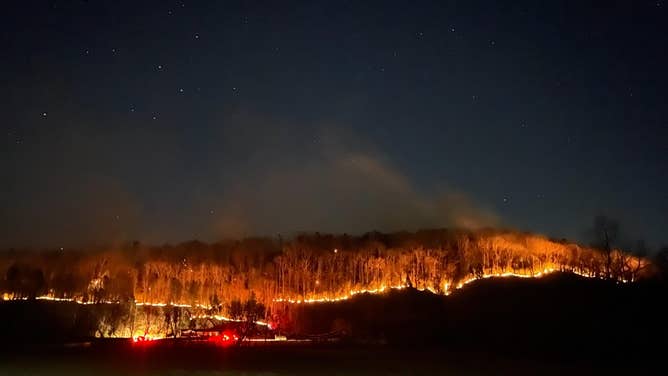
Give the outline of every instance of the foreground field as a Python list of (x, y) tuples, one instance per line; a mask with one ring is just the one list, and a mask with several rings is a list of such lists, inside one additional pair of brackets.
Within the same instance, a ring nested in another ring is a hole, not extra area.
[(399, 375), (430, 375), (441, 374), (458, 375), (525, 374), (558, 375), (625, 374), (649, 371), (651, 364), (621, 364), (599, 357), (593, 359), (571, 358), (558, 359), (550, 356), (533, 354), (524, 356), (516, 353), (504, 352), (492, 354), (471, 349), (421, 348), (337, 345), (281, 346), (224, 349), (203, 345), (178, 345), (167, 341), (151, 347), (138, 349), (126, 342), (108, 341), (86, 347), (68, 348), (63, 346), (43, 348), (13, 356), (2, 356), (0, 363), (0, 374), (15, 375), (200, 375)]

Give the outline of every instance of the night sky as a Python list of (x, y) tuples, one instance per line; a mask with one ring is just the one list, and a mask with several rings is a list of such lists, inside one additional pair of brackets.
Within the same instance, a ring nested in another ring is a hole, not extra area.
[(436, 227), (505, 227), (579, 240), (597, 213), (617, 218), (627, 239), (644, 239), (655, 247), (667, 241), (668, 211), (668, 1), (512, 1), (368, 2), (356, 1), (306, 2), (258, 1), (21, 1), (4, 4), (1, 14), (0, 95), (3, 144), (1, 150), (0, 247), (117, 244), (135, 239), (151, 244), (306, 231), (355, 233)]

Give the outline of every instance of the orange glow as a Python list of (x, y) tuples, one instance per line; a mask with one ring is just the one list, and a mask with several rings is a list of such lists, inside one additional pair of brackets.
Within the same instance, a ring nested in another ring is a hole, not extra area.
[[(606, 265), (605, 255), (594, 249), (552, 241), (538, 236), (509, 233), (465, 234), (450, 235), (448, 248), (431, 248), (416, 242), (403, 247), (390, 248), (382, 242), (370, 242), (345, 248), (337, 243), (322, 248), (297, 242), (286, 245), (278, 256), (253, 258), (240, 251), (228, 260), (208, 261), (206, 256), (197, 261), (182, 259), (176, 262), (157, 257), (136, 266), (111, 251), (100, 256), (83, 257), (75, 263), (80, 288), (63, 288), (57, 278), (70, 265), (61, 265), (57, 269), (46, 262), (40, 266), (48, 280), (46, 294), (36, 297), (37, 300), (74, 303), (83, 305), (104, 304), (112, 305), (121, 304), (129, 319), (121, 326), (115, 326), (109, 321), (101, 321), (98, 336), (109, 335), (133, 339), (133, 343), (150, 341), (168, 333), (177, 334), (178, 326), (183, 326), (186, 319), (207, 319), (239, 323), (230, 314), (233, 302), (246, 302), (252, 297), (273, 317), (285, 308), (283, 304), (313, 304), (345, 301), (361, 294), (384, 294), (409, 287), (439, 295), (448, 296), (467, 285), (481, 279), (496, 278), (540, 278), (557, 272), (570, 273), (591, 279), (611, 279), (620, 283), (631, 283), (652, 273), (649, 260), (634, 257), (615, 249), (612, 254), (612, 265)], [(0, 291), (3, 300), (27, 300), (37, 292), (15, 291)], [(278, 322), (256, 321), (257, 325), (273, 328), (279, 326)], [(115, 283), (117, 278), (125, 284)]]
[[(276, 303), (302, 304), (325, 303), (338, 302), (348, 300), (357, 295), (364, 294), (382, 294), (392, 290), (401, 290), (407, 288), (408, 284), (398, 284), (400, 285), (388, 286), (382, 285), (376, 288), (352, 290), (345, 294), (332, 296), (325, 294), (301, 298), (296, 297), (292, 298), (282, 297), (271, 300)], [(505, 272), (487, 273), (479, 277), (471, 276), (457, 282), (454, 286), (456, 290), (460, 289), (469, 284), (481, 279), (498, 278), (540, 278), (559, 271), (571, 273), (586, 278), (596, 278), (603, 279), (603, 276), (596, 276), (590, 273), (586, 273), (575, 269), (569, 270), (554, 268), (544, 268), (543, 270), (532, 273)], [(149, 302), (143, 302), (139, 301), (134, 304), (140, 306), (163, 307), (171, 306), (182, 308), (198, 308), (208, 310), (211, 306), (200, 304), (191, 305), (179, 303)], [(445, 282), (441, 291), (431, 286), (418, 287), (417, 290), (422, 291), (428, 291), (434, 294), (439, 294), (447, 296), (452, 293), (453, 282)], [(62, 302), (73, 302), (79, 304), (95, 304), (92, 302), (85, 302), (81, 300), (70, 298), (60, 298), (44, 295), (35, 299)], [(243, 320), (236, 320), (226, 316), (220, 315), (208, 315), (202, 314), (193, 317), (197, 318), (214, 319), (219, 321), (240, 322)], [(256, 324), (264, 326), (270, 326), (267, 322), (257, 320)], [(112, 301), (102, 301), (97, 303), (110, 304), (117, 304), (120, 302)], [(625, 283), (633, 282), (633, 281), (619, 278), (618, 282)], [(12, 298), (5, 293), (2, 298), (6, 300)]]
[[(455, 290), (461, 289), (465, 286), (469, 284), (482, 279), (497, 278), (540, 278), (560, 271), (574, 274), (586, 278), (593, 278), (604, 279), (604, 276), (598, 276), (573, 269), (569, 270), (562, 268), (551, 267), (553, 268), (545, 268), (539, 271), (531, 273), (507, 272), (486, 273), (480, 276), (470, 276), (457, 282), (455, 286)], [(363, 294), (381, 294), (391, 290), (400, 290), (409, 286), (402, 283), (402, 285), (388, 286), (383, 285), (374, 289), (370, 289), (350, 290), (347, 294), (334, 296), (323, 295), (304, 298), (278, 298), (272, 300), (278, 303), (301, 304), (326, 303), (349, 300), (356, 295)], [(430, 286), (422, 287), (418, 287), (417, 290), (422, 291), (428, 291), (434, 294), (439, 294), (449, 296), (453, 291), (451, 282), (444, 282), (442, 291)], [(626, 283), (633, 282), (625, 279), (621, 278), (617, 282)]]

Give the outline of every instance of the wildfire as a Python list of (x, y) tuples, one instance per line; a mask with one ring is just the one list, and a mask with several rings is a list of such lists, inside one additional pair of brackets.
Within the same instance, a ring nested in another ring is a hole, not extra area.
[(351, 298), (356, 295), (363, 294), (379, 294), (392, 289), (396, 290), (400, 290), (409, 286), (405, 285), (397, 285), (395, 286), (389, 286), (391, 287), (384, 286), (374, 289), (370, 289), (350, 290), (348, 294), (340, 296), (334, 297), (324, 297), (312, 298), (300, 299), (278, 298), (273, 300), (274, 302), (283, 303), (297, 304), (308, 303), (318, 303), (335, 302), (347, 300)]
[[(221, 315), (211, 315), (201, 314), (203, 315), (199, 315), (193, 316), (193, 318), (202, 319), (214, 319), (218, 321), (235, 322), (243, 322), (245, 321), (231, 318)], [(266, 322), (258, 320), (258, 321), (253, 322), (257, 325), (270, 327), (270, 324)]]
[[(458, 282), (455, 286), (455, 290), (460, 289), (469, 284), (482, 279), (497, 278), (540, 278), (560, 271), (564, 272), (567, 271), (582, 277), (602, 279), (605, 277), (589, 273), (585, 273), (574, 269), (570, 270), (565, 270), (562, 268), (544, 268), (543, 270), (536, 272), (521, 273), (513, 272), (486, 273), (480, 276), (471, 276)], [(338, 302), (348, 300), (359, 294), (379, 294), (384, 293), (390, 290), (400, 290), (408, 287), (407, 283), (393, 286), (384, 286), (374, 289), (370, 289), (350, 290), (347, 294), (330, 297), (326, 296), (298, 299), (300, 298), (279, 298), (273, 299), (273, 302), (295, 304), (306, 304), (321, 303)], [(416, 288), (420, 291), (428, 291), (434, 294), (439, 294), (448, 296), (453, 292), (451, 282), (445, 282), (443, 286), (443, 290), (439, 291), (431, 286)], [(620, 278), (617, 282), (626, 283), (634, 281)]]
[[(567, 269), (563, 267), (546, 267), (539, 271), (513, 272), (508, 271), (490, 272), (479, 275), (472, 275), (465, 279), (458, 281), (447, 280), (440, 288), (420, 285), (416, 289), (420, 291), (428, 291), (434, 294), (448, 296), (467, 285), (483, 279), (496, 278), (541, 278), (556, 272), (568, 272), (582, 277), (596, 279), (602, 279), (606, 276), (595, 273), (588, 273), (582, 270), (574, 269)], [(407, 288), (410, 284), (400, 284), (388, 286), (383, 284), (375, 288), (357, 289), (352, 289), (341, 295), (330, 296), (326, 295), (297, 298), (282, 297), (271, 300), (276, 303), (303, 304), (328, 303), (346, 301), (360, 294), (383, 294), (393, 290), (401, 290)], [(85, 301), (81, 298), (71, 297), (57, 297), (50, 294), (36, 297), (37, 300), (60, 302), (69, 302), (83, 305), (100, 304), (121, 304), (120, 301), (105, 300), (99, 301)], [(209, 310), (213, 307), (202, 304), (187, 304), (172, 302), (157, 302), (135, 301), (134, 306), (159, 307), (174, 307), (190, 309)], [(145, 345), (149, 342), (162, 339), (159, 335), (151, 335), (142, 331), (131, 334), (132, 342)], [(219, 314), (209, 314), (201, 313), (191, 317), (201, 319), (211, 319), (228, 322), (239, 322), (243, 321)], [(27, 297), (17, 297), (12, 294), (5, 293), (1, 296), (3, 300), (27, 300)], [(271, 324), (264, 321), (255, 321), (256, 325), (264, 326), (271, 329)], [(617, 283), (625, 283), (634, 282), (634, 280), (619, 278)], [(222, 338), (214, 340), (223, 343), (227, 343), (229, 339)]]
[[(329, 303), (348, 300), (357, 295), (364, 294), (381, 294), (393, 290), (401, 290), (407, 288), (409, 284), (400, 284), (391, 286), (380, 285), (380, 287), (372, 289), (363, 289), (351, 290), (346, 294), (335, 296), (321, 296), (306, 298), (279, 298), (273, 299), (273, 302), (279, 303), (300, 304)], [(497, 278), (540, 278), (559, 271), (564, 271), (563, 269), (555, 268), (544, 268), (543, 270), (533, 273), (502, 272), (494, 273), (487, 273), (480, 276), (472, 276), (460, 281), (454, 286), (456, 290), (460, 289), (469, 284), (482, 279)], [(133, 303), (137, 306), (166, 307), (170, 306), (189, 309), (196, 308), (207, 310), (212, 307), (202, 304), (188, 304), (169, 302), (147, 302), (137, 301)], [(101, 301), (95, 302), (72, 298), (61, 298), (48, 295), (44, 295), (36, 298), (38, 300), (42, 300), (62, 302), (71, 302), (84, 305), (100, 303), (105, 304), (118, 304), (121, 302), (115, 301)], [(449, 296), (453, 291), (451, 282), (445, 282), (441, 291), (429, 286), (416, 288), (420, 291), (428, 291), (434, 294), (438, 294)], [(215, 319), (219, 321), (238, 322), (242, 320), (237, 320), (221, 315), (199, 315), (195, 318), (202, 318)], [(569, 272), (585, 278), (603, 278), (603, 277), (573, 269), (568, 271)], [(13, 297), (5, 293), (2, 300), (11, 300)], [(632, 280), (621, 279), (617, 282), (626, 283), (633, 282)], [(255, 323), (264, 326), (268, 326), (268, 323), (261, 321)]]
[[(146, 336), (173, 333), (184, 320), (193, 318), (237, 322), (232, 303), (248, 301), (252, 297), (273, 316), (283, 309), (280, 304), (293, 305), (341, 302), (362, 294), (382, 294), (411, 287), (438, 295), (448, 296), (467, 285), (487, 278), (540, 278), (556, 272), (571, 273), (585, 278), (614, 280), (619, 283), (631, 283), (651, 273), (649, 260), (632, 256), (616, 249), (606, 256), (597, 250), (550, 240), (537, 236), (504, 232), (476, 233), (438, 231), (412, 235), (414, 241), (409, 249), (400, 245), (412, 236), (404, 234), (395, 239), (391, 235), (377, 244), (361, 237), (345, 248), (318, 236), (296, 240), (283, 246), (279, 255), (272, 257), (251, 257), (241, 244), (229, 249), (230, 258), (212, 258), (214, 248), (193, 249), (199, 261), (195, 263), (185, 259), (173, 260), (160, 251), (136, 264), (112, 251), (101, 254), (83, 254), (73, 261), (64, 259), (56, 262), (37, 253), (20, 264), (11, 258), (5, 260), (7, 283), (2, 285), (11, 289), (0, 291), (2, 300), (24, 301), (34, 299), (69, 304), (122, 306), (109, 318), (103, 317), (97, 335), (119, 335), (139, 343), (158, 338)], [(433, 249), (423, 242), (434, 236), (447, 240), (448, 248)], [(133, 320), (124, 327), (116, 326), (114, 315), (124, 315), (120, 320)], [(256, 321), (257, 325), (271, 328), (270, 322)], [(71, 277), (77, 287), (65, 283)]]
[[(372, 289), (363, 289), (351, 290), (346, 294), (335, 296), (322, 296), (306, 298), (276, 298), (271, 301), (278, 303), (301, 304), (327, 303), (338, 302), (348, 300), (357, 295), (364, 294), (381, 294), (393, 290), (401, 290), (407, 288), (409, 284), (397, 284), (399, 285), (389, 286), (381, 285), (380, 287)], [(544, 268), (543, 270), (533, 273), (502, 272), (494, 273), (487, 273), (480, 276), (471, 276), (458, 282), (455, 286), (455, 290), (460, 289), (469, 284), (482, 279), (497, 278), (540, 278), (556, 272), (565, 270), (557, 268)], [(134, 301), (135, 306), (165, 307), (169, 306), (189, 309), (196, 308), (207, 310), (211, 309), (210, 306), (202, 304), (187, 304), (171, 302), (150, 302)], [(107, 300), (95, 302), (89, 301), (85, 301), (75, 298), (65, 298), (55, 297), (51, 295), (44, 295), (35, 298), (41, 300), (61, 302), (70, 302), (85, 305), (96, 304), (119, 304), (119, 301), (111, 301)], [(453, 291), (451, 282), (445, 282), (441, 291), (429, 286), (416, 288), (420, 291), (428, 291), (434, 294), (450, 295)], [(221, 315), (199, 315), (195, 318), (204, 318), (215, 319), (220, 321), (237, 322), (242, 321)], [(603, 277), (573, 269), (567, 271), (585, 278), (603, 278)], [(12, 300), (13, 296), (6, 293), (3, 296), (3, 300)], [(633, 282), (633, 280), (619, 279), (618, 282), (625, 283)], [(266, 322), (258, 321), (257, 325), (268, 326)], [(25, 297), (21, 300), (28, 300)]]

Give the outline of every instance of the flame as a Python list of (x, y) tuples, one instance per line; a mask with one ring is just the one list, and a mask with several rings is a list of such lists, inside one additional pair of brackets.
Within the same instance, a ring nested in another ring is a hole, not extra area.
[[(485, 273), (481, 275), (471, 275), (459, 281), (447, 280), (439, 287), (418, 285), (417, 290), (422, 291), (427, 291), (433, 294), (448, 296), (455, 291), (463, 288), (467, 285), (483, 279), (496, 278), (541, 278), (557, 272), (568, 272), (585, 278), (598, 279), (606, 279), (604, 275), (582, 269), (565, 267), (561, 265), (557, 267), (546, 267), (539, 271), (527, 270), (523, 272), (498, 271)], [(276, 303), (298, 304), (309, 304), (328, 303), (345, 301), (361, 294), (382, 294), (395, 290), (401, 290), (407, 288), (409, 284), (402, 284), (390, 285), (382, 284), (374, 288), (352, 289), (340, 295), (331, 295), (325, 294), (296, 297), (279, 297), (271, 300)], [(94, 302), (86, 301), (78, 297), (55, 297), (52, 293), (36, 297), (37, 300), (60, 302), (69, 302), (83, 305), (100, 304), (121, 304), (121, 301), (106, 300)], [(211, 310), (211, 306), (203, 304), (186, 304), (174, 302), (133, 301), (135, 306), (158, 307), (175, 307), (191, 309)], [(158, 335), (150, 335), (144, 331), (134, 333), (129, 337), (124, 338), (132, 338), (133, 343), (158, 340), (164, 338)], [(230, 322), (240, 322), (244, 321), (218, 314), (198, 314), (192, 318), (209, 319)], [(11, 293), (2, 293), (2, 300), (27, 300), (27, 297), (18, 297)], [(254, 323), (272, 329), (271, 323), (259, 320)], [(618, 278), (617, 283), (633, 283), (633, 279)]]
[(405, 285), (400, 285), (392, 286), (388, 287), (384, 285), (380, 287), (375, 289), (369, 289), (351, 290), (345, 295), (333, 297), (326, 297), (326, 296), (315, 298), (295, 299), (285, 298), (281, 298), (273, 299), (274, 302), (281, 303), (299, 304), (306, 303), (320, 303), (335, 302), (347, 300), (351, 298), (356, 295), (363, 294), (378, 294), (383, 293), (391, 289), (400, 290), (409, 286)]
[[(392, 290), (401, 290), (407, 288), (407, 283), (390, 286), (382, 285), (377, 288), (351, 290), (344, 294), (332, 296), (325, 295), (300, 298), (281, 297), (271, 300), (276, 303), (301, 304), (328, 303), (345, 301), (361, 294), (382, 294)], [(603, 279), (603, 276), (599, 276), (574, 269), (568, 270), (557, 268), (544, 268), (543, 270), (533, 273), (504, 272), (488, 273), (478, 276), (471, 276), (456, 283), (454, 290), (458, 290), (469, 284), (482, 279), (497, 278), (540, 278), (560, 271), (567, 272), (586, 278)], [(165, 307), (169, 306), (189, 309), (196, 308), (208, 310), (213, 307), (202, 304), (186, 304), (171, 302), (150, 302), (134, 301), (135, 306)], [(71, 302), (84, 305), (95, 304), (94, 302), (73, 298), (61, 298), (43, 294), (35, 299), (62, 302)], [(444, 282), (442, 291), (430, 286), (416, 288), (420, 291), (428, 291), (434, 294), (449, 296), (453, 291), (451, 282)], [(219, 321), (236, 322), (243, 321), (220, 315), (203, 315), (194, 316), (200, 318), (215, 319)], [(117, 304), (121, 302), (105, 300), (96, 303), (109, 304)], [(2, 295), (4, 300), (9, 300), (14, 297), (6, 293)], [(634, 281), (620, 278), (617, 282), (628, 283)], [(270, 326), (265, 322), (257, 320), (256, 324), (264, 326)], [(20, 298), (26, 301), (27, 298)]]
[[(496, 278), (541, 278), (556, 272), (568, 272), (585, 278), (600, 279), (604, 279), (604, 277), (595, 275), (591, 273), (586, 273), (575, 269), (567, 270), (561, 268), (549, 267), (537, 272), (517, 273), (519, 272), (506, 272), (486, 273), (480, 276), (471, 276), (458, 282), (455, 286), (455, 290), (458, 290), (469, 284), (483, 279)], [(375, 289), (369, 289), (351, 290), (346, 294), (335, 296), (323, 296), (307, 298), (279, 298), (273, 299), (273, 302), (279, 303), (300, 304), (326, 303), (343, 301), (348, 300), (359, 294), (381, 294), (391, 290), (400, 290), (409, 286), (405, 284), (386, 287), (383, 285)], [(420, 291), (428, 291), (434, 294), (448, 296), (453, 292), (451, 282), (444, 282), (442, 292), (430, 286), (416, 288)], [(616, 282), (626, 283), (633, 282), (626, 279), (620, 278)]]

